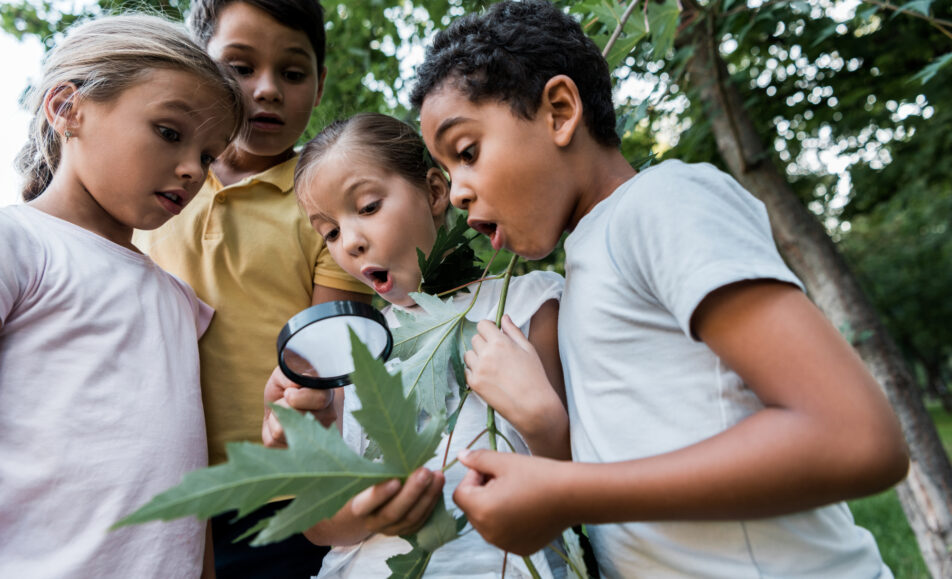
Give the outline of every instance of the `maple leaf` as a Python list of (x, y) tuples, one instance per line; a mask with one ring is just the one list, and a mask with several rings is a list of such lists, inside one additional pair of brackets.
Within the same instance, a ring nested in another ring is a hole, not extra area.
[(387, 558), (387, 564), (391, 571), (391, 579), (396, 578), (406, 579), (422, 577), (431, 557), (433, 552), (443, 545), (457, 538), (466, 524), (465, 514), (456, 519), (448, 512), (442, 495), (423, 528), (414, 535), (401, 537), (410, 543), (413, 549), (409, 552)]
[(382, 450), (383, 462), (372, 461), (357, 454), (344, 443), (336, 427), (325, 428), (310, 415), (278, 406), (272, 406), (285, 431), (288, 449), (272, 449), (246, 442), (229, 444), (227, 463), (187, 473), (180, 484), (154, 497), (150, 502), (117, 523), (115, 527), (160, 519), (167, 520), (190, 515), (207, 518), (236, 508), (240, 518), (275, 498), (294, 494), (293, 502), (251, 530), (258, 533), (252, 544), (259, 545), (275, 542), (302, 531), (333, 515), (352, 497), (369, 486), (394, 478), (404, 479), (433, 456), (442, 435), (443, 423), (433, 419), (419, 434), (416, 430), (418, 405), (413, 394), (404, 397), (400, 377), (390, 375), (351, 331), (352, 350), (356, 368), (352, 377), (361, 404), (373, 409), (355, 418)]
[(400, 326), (393, 329), (394, 345), (392, 355), (403, 360), (400, 365), (405, 394), (417, 394), (421, 409), (431, 416), (444, 415), (446, 411), (445, 402), (450, 393), (447, 377), (452, 362), (454, 373), (458, 368), (471, 337), (475, 332), (475, 324), (465, 318), (465, 311), (459, 312), (450, 298), (445, 302), (436, 297), (421, 293), (411, 293), (411, 298), (425, 311), (414, 315), (395, 310)]

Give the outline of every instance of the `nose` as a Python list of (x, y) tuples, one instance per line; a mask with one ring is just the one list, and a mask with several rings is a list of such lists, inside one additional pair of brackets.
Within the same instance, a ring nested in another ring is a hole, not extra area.
[(186, 183), (196, 182), (200, 183), (204, 181), (206, 168), (202, 164), (200, 155), (191, 156), (180, 161), (176, 168), (176, 174), (179, 179)]
[(463, 210), (468, 210), (470, 205), (475, 199), (475, 195), (472, 190), (456, 180), (450, 182), (450, 200), (453, 206)]
[(368, 242), (364, 235), (362, 235), (358, 229), (352, 229), (345, 231), (342, 227), (339, 234), (342, 239), (342, 246), (347, 253), (352, 256), (358, 256), (367, 251)]
[(276, 73), (271, 71), (263, 71), (255, 78), (254, 95), (254, 99), (259, 102), (276, 101), (280, 101), (282, 97), (280, 83)]

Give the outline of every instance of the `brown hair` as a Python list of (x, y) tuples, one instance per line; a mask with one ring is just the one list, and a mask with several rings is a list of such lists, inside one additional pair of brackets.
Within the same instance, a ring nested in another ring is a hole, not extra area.
[(44, 61), (41, 81), (32, 87), (25, 100), (27, 109), (33, 114), (28, 141), (16, 158), (17, 171), (25, 178), (22, 194), (24, 200), (29, 201), (40, 195), (50, 183), (61, 158), (61, 138), (50, 125), (43, 110), (44, 99), (48, 93), (69, 82), (77, 87), (77, 98), (108, 103), (156, 69), (180, 70), (194, 74), (222, 93), (222, 109), (233, 113), (235, 122), (232, 139), (243, 126), (245, 117), (243, 96), (239, 84), (191, 39), (183, 27), (161, 17), (143, 14), (128, 14), (102, 17), (74, 27), (67, 34), (66, 38), (47, 54)]
[(307, 182), (312, 171), (329, 152), (339, 145), (352, 147), (355, 152), (366, 155), (414, 185), (426, 189), (428, 171), (435, 166), (422, 139), (413, 127), (391, 116), (375, 113), (361, 113), (344, 120), (335, 121), (326, 127), (303, 147), (294, 175), (295, 189), (300, 191), (300, 186)]

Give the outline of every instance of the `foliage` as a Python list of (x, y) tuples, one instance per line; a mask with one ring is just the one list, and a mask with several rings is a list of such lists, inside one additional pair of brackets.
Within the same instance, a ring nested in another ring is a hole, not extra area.
[(158, 495), (143, 507), (119, 522), (119, 526), (159, 519), (166, 520), (189, 515), (206, 518), (234, 509), (240, 518), (278, 497), (294, 495), (295, 499), (278, 513), (250, 531), (258, 534), (251, 544), (260, 545), (281, 540), (335, 514), (353, 496), (369, 486), (394, 478), (404, 479), (433, 455), (443, 433), (443, 422), (433, 418), (418, 432), (419, 407), (414, 395), (404, 396), (399, 376), (391, 376), (352, 333), (351, 340), (356, 368), (352, 378), (363, 409), (353, 415), (381, 451), (382, 461), (373, 461), (358, 455), (346, 445), (335, 427), (325, 428), (308, 415), (276, 406), (274, 410), (286, 432), (289, 449), (271, 449), (245, 442), (228, 444), (228, 462), (187, 474), (181, 484)]
[(465, 217), (460, 214), (451, 228), (442, 227), (438, 230), (436, 239), (428, 257), (419, 249), (417, 249), (418, 261), (422, 277), (420, 289), (424, 293), (444, 295), (451, 295), (460, 290), (463, 286), (480, 278), (484, 269), (471, 246), (472, 237), (467, 237), (466, 233), (472, 231), (467, 225)]
[(870, 531), (874, 536), (884, 562), (891, 570), (896, 579), (928, 579), (930, 576), (916, 543), (915, 537), (906, 519), (895, 489), (883, 493), (849, 502), (849, 507), (858, 525)]

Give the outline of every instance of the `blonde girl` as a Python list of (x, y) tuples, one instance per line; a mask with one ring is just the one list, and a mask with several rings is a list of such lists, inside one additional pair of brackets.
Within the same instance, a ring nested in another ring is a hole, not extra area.
[(197, 577), (203, 568), (205, 525), (192, 520), (108, 530), (112, 524), (158, 492), (179, 481), (184, 472), (206, 465), (207, 456), (199, 381), (197, 342), (213, 313), (185, 284), (162, 270), (131, 245), (133, 229), (154, 229), (178, 213), (199, 190), (211, 162), (233, 139), (244, 118), (240, 88), (177, 26), (152, 15), (106, 16), (73, 28), (45, 60), (43, 74), (27, 100), (34, 117), (29, 141), (18, 158), (26, 204), (0, 209), (0, 514), (0, 577)]

